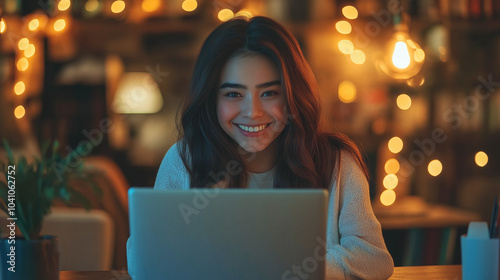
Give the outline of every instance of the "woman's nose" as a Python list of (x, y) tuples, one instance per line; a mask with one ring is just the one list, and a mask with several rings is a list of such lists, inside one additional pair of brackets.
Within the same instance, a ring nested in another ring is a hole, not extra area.
[(260, 98), (246, 95), (249, 97), (244, 100), (242, 111), (243, 116), (250, 118), (254, 118), (259, 117), (263, 115), (263, 106), (261, 101)]

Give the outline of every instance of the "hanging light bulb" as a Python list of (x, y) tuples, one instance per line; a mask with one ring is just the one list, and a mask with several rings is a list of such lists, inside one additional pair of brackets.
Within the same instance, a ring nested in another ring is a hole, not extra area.
[(421, 69), (425, 59), (425, 53), (421, 47), (410, 37), (408, 30), (408, 24), (405, 22), (400, 22), (399, 18), (396, 14), (395, 19), (395, 31), (393, 35), (386, 45), (384, 56), (377, 63), (378, 67), (386, 74), (395, 79), (408, 79), (418, 74)]

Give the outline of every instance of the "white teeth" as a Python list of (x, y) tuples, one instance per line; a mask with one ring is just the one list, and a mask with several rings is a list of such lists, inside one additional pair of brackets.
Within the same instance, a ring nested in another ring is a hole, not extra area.
[(242, 130), (250, 132), (258, 132), (266, 128), (268, 126), (266, 125), (262, 125), (253, 127), (249, 127), (238, 124), (238, 125)]

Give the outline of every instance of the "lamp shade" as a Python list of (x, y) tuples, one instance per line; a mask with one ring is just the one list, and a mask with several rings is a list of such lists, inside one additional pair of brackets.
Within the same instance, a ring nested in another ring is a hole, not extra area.
[(163, 99), (157, 83), (149, 73), (137, 72), (127, 72), (129, 73), (124, 73), (118, 84), (116, 93), (112, 105), (113, 112), (124, 114), (150, 114), (159, 112), (163, 106)]

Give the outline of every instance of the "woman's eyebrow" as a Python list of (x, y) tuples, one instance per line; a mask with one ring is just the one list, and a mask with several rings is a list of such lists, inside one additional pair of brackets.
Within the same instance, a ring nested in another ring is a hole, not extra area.
[[(225, 82), (220, 87), (220, 89), (227, 88), (232, 88), (247, 89), (247, 86), (242, 84)], [(276, 81), (272, 81), (260, 84), (255, 87), (259, 88), (263, 88), (275, 85), (281, 85), (281, 82), (278, 80), (274, 80)]]

